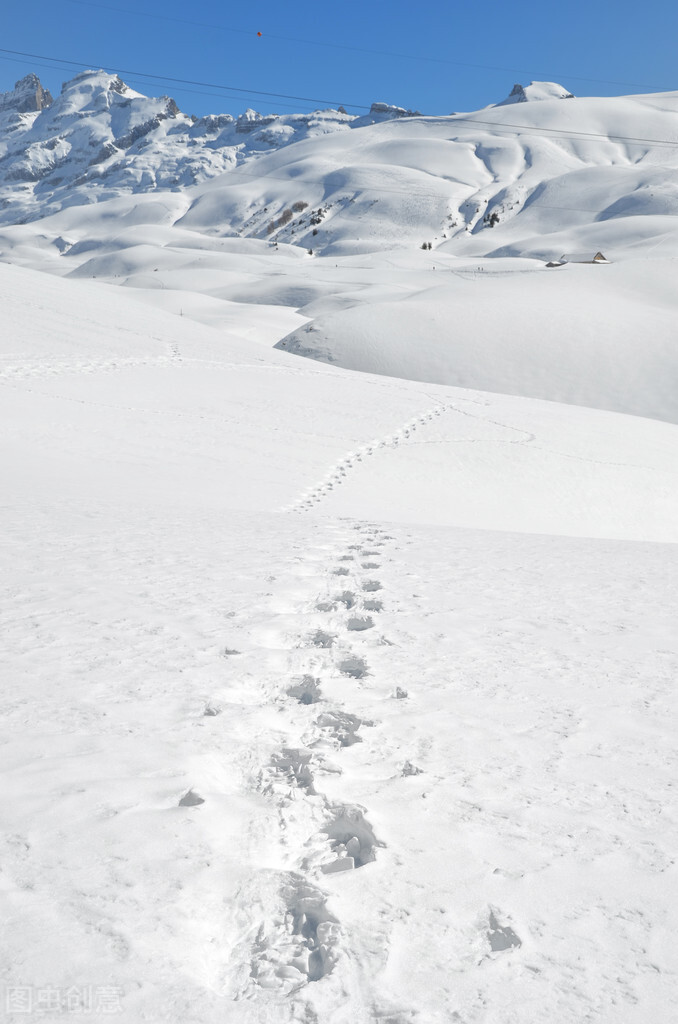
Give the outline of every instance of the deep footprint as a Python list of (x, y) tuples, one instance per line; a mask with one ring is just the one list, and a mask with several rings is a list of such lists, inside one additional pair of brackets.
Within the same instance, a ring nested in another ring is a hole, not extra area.
[(353, 616), (348, 620), (347, 627), (348, 631), (364, 631), (374, 627), (374, 620), (369, 616)]
[(497, 919), (492, 910), (489, 915), (489, 926), (487, 934), (490, 945), (491, 951), (497, 952), (519, 947), (523, 944), (520, 939), (513, 929), (509, 926), (502, 926)]
[(222, 708), (218, 704), (214, 704), (210, 702), (205, 707), (203, 711), (203, 717), (213, 717), (217, 716), (222, 713)]
[(308, 639), (306, 642), (309, 646), (326, 649), (331, 648), (336, 640), (336, 635), (331, 634), (321, 630), (316, 630)]
[(189, 807), (198, 806), (206, 802), (195, 790), (191, 789), (179, 800), (178, 806), (183, 807)]
[(382, 589), (382, 585), (379, 581), (373, 580), (367, 580), (362, 583), (361, 588), (363, 592), (375, 592)]
[(308, 982), (318, 981), (331, 971), (334, 964), (333, 947), (336, 943), (339, 931), (336, 919), (326, 909), (326, 898), (322, 892), (302, 881), (294, 886), (288, 901), (288, 907), (292, 917), (293, 934), (303, 937), (308, 954), (308, 958), (304, 952), (295, 965), (302, 970), (305, 963)]
[(317, 718), (316, 723), (323, 731), (329, 733), (330, 737), (342, 747), (347, 747), (362, 741), (357, 733), (363, 722), (358, 716), (343, 712), (333, 711), (323, 713)]
[(283, 748), (280, 752), (274, 755), (271, 762), (271, 768), (278, 779), (291, 787), (303, 789), (310, 795), (315, 795), (314, 778), (310, 766), (313, 754), (309, 751), (298, 748)]
[(367, 666), (365, 662), (362, 658), (355, 656), (349, 656), (340, 661), (338, 664), (339, 671), (343, 674), (352, 678), (360, 679), (367, 675)]
[(300, 875), (290, 874), (287, 882), (282, 888), (283, 912), (274, 924), (262, 925), (252, 948), (250, 974), (255, 983), (266, 989), (276, 988), (285, 992), (295, 991), (300, 986), (320, 980), (331, 972), (336, 959), (335, 949), (339, 936), (339, 927), (336, 919), (326, 908), (327, 896)]
[(320, 680), (309, 675), (305, 675), (298, 681), (293, 683), (286, 691), (289, 696), (294, 698), (304, 705), (308, 705), (320, 702), (322, 698), (320, 691)]
[(376, 860), (376, 848), (379, 844), (369, 823), (365, 818), (361, 808), (341, 805), (332, 808), (333, 816), (330, 822), (322, 830), (328, 837), (335, 859), (328, 863), (322, 865), (321, 870), (327, 874), (361, 867)]

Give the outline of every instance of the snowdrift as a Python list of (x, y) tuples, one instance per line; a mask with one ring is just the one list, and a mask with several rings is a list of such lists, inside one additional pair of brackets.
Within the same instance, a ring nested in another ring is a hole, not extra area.
[(557, 269), (496, 271), (492, 265), (459, 267), (438, 260), (435, 286), (398, 301), (370, 301), (369, 294), (350, 308), (318, 317), (277, 343), (280, 349), (352, 369), (410, 379), (533, 397), (678, 422), (678, 305), (674, 297), (674, 262), (631, 263), (608, 267), (568, 265)]

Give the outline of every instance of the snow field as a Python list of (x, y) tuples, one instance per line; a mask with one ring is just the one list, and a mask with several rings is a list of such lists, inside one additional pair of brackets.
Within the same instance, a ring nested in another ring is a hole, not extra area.
[[(675, 1000), (669, 953), (673, 908), (667, 901), (676, 831), (671, 788), (675, 757), (664, 723), (671, 708), (675, 647), (670, 626), (676, 579), (673, 547), (289, 517), (140, 509), (132, 505), (100, 509), (21, 508), (3, 515), (9, 562), (5, 633), (11, 671), (3, 700), (9, 728), (2, 758), (12, 781), (5, 822), (6, 977), (13, 981), (110, 983), (123, 989), (125, 1019), (284, 1021), (369, 1019), (465, 1021), (609, 1019), (621, 1006), (628, 1021), (639, 1021)], [(189, 792), (203, 802), (179, 806)]]

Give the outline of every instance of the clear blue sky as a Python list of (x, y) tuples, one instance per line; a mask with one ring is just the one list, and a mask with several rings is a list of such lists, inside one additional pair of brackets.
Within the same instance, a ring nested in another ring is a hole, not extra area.
[[(247, 5), (204, 0), (188, 4), (173, 0), (34, 0), (6, 5), (0, 46), (54, 60), (0, 54), (0, 91), (10, 90), (17, 79), (34, 70), (53, 94), (80, 69), (67, 61), (117, 72), (133, 87), (148, 95), (170, 94), (185, 113), (238, 113), (250, 106), (263, 112), (290, 112), (343, 103), (352, 113), (378, 99), (431, 114), (473, 110), (505, 98), (516, 81), (556, 80), (577, 95), (613, 95), (678, 89), (678, 4), (673, 0), (648, 0), (643, 5), (627, 0), (546, 0), (533, 6), (491, 2), (481, 6), (447, 0), (379, 3), (351, 0), (332, 6), (317, 0), (292, 0), (286, 4), (263, 0)], [(166, 77), (230, 87), (223, 90), (173, 82)], [(257, 95), (254, 91), (287, 95), (278, 98)], [(158, 80), (142, 78), (141, 73), (158, 76)]]

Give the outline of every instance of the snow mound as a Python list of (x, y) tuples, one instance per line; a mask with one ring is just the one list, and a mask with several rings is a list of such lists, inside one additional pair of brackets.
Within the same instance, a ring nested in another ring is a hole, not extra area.
[(278, 343), (278, 348), (355, 370), (409, 379), (530, 397), (678, 422), (678, 350), (675, 344), (678, 307), (672, 293), (673, 261), (609, 266), (569, 266), (564, 270), (526, 269), (524, 263), (510, 264), (512, 271), (442, 261), (437, 264), (436, 285), (409, 296), (381, 301), (355, 300), (350, 308), (322, 315)]
[(557, 83), (551, 82), (539, 82), (532, 82), (527, 86), (516, 83), (509, 96), (496, 106), (502, 106), (511, 104), (554, 99), (569, 99), (574, 98), (573, 94)]

